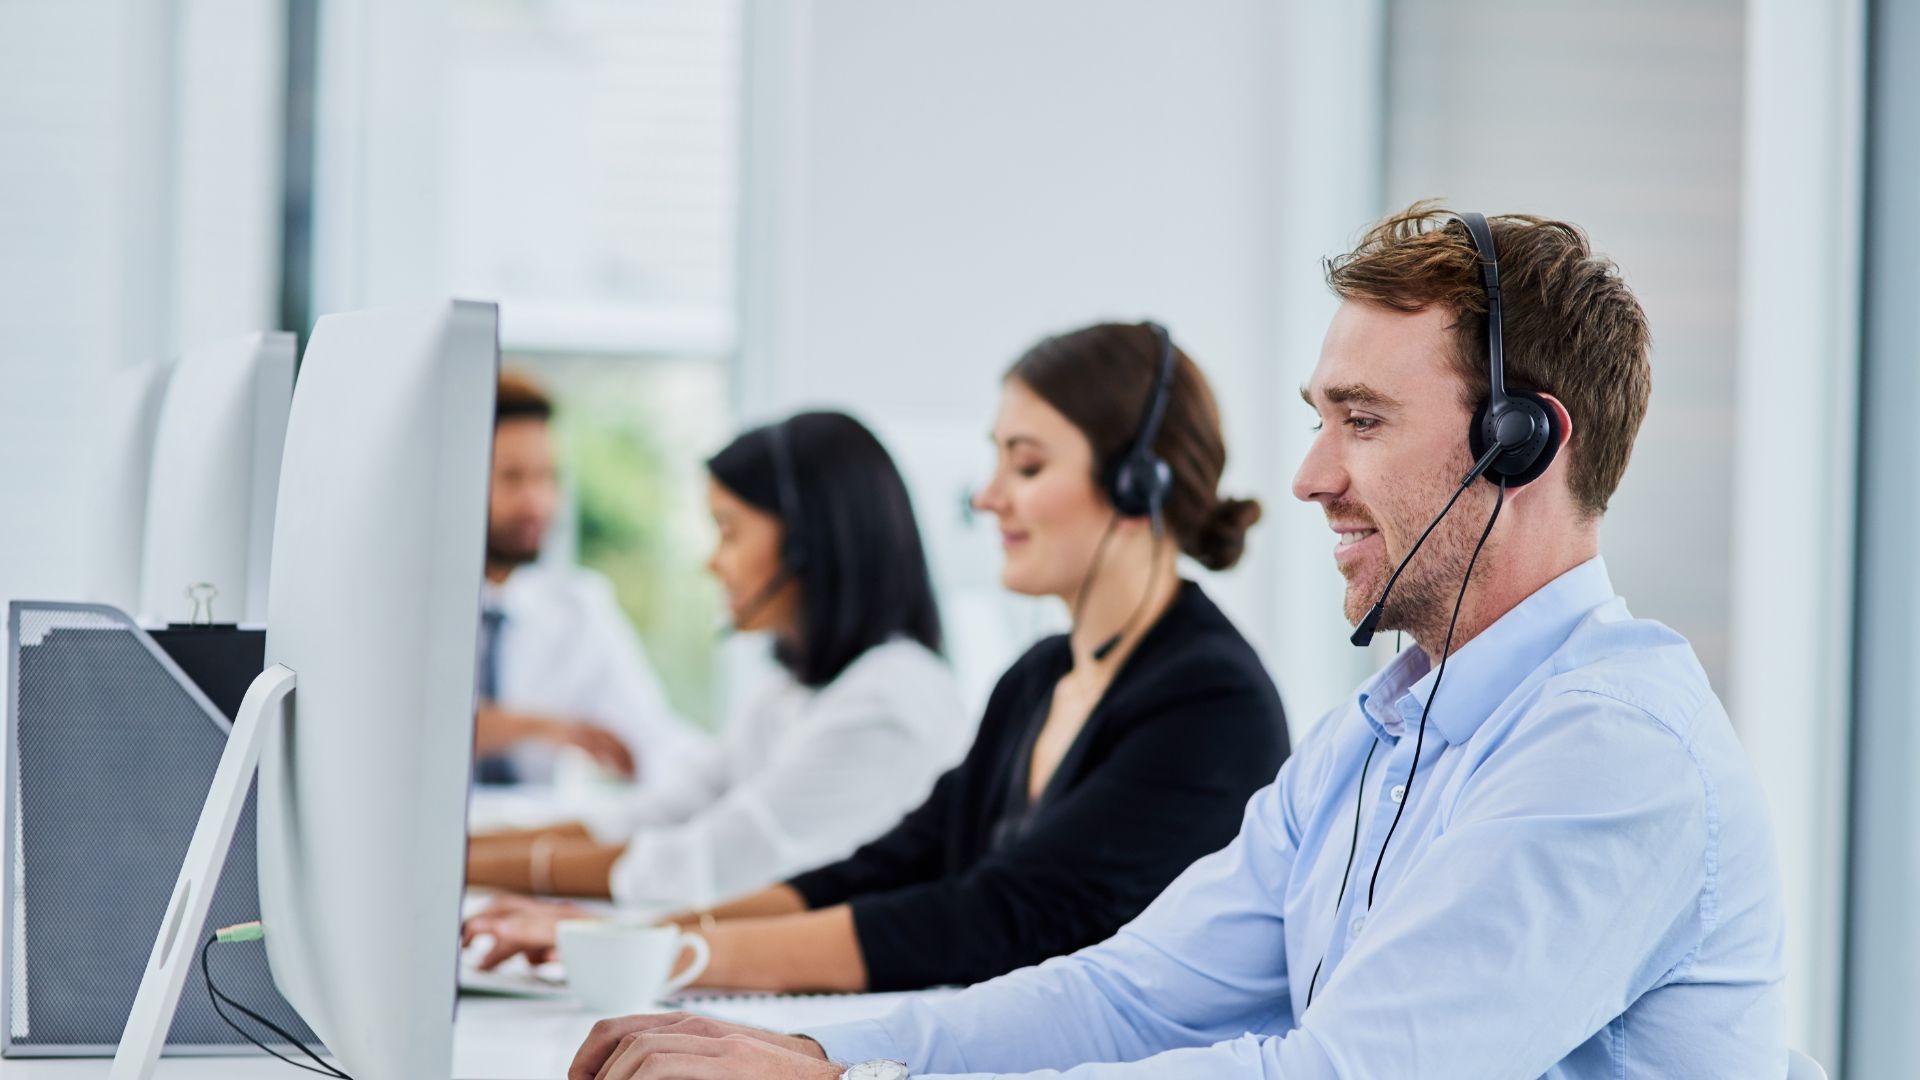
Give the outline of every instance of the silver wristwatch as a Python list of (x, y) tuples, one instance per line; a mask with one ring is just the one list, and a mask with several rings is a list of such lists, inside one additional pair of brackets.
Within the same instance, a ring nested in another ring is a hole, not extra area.
[(907, 1066), (902, 1062), (887, 1060), (872, 1060), (849, 1067), (841, 1076), (841, 1080), (909, 1080), (910, 1072)]

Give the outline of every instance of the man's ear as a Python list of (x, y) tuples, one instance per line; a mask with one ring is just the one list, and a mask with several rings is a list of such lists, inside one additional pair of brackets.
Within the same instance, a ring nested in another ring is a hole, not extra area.
[[(1543, 393), (1536, 393), (1537, 397), (1543, 401), (1554, 414), (1561, 437), (1561, 444), (1556, 450), (1557, 458), (1564, 458), (1568, 447), (1574, 435), (1574, 427), (1570, 414), (1562, 402), (1554, 395)], [(1555, 465), (1560, 464), (1557, 459)]]
[(1567, 471), (1570, 467), (1569, 447), (1575, 433), (1572, 419), (1564, 404), (1555, 396), (1542, 392), (1534, 392), (1534, 396), (1550, 410), (1554, 424), (1560, 434), (1560, 441), (1554, 452), (1554, 458), (1547, 470), (1539, 479), (1520, 491), (1539, 486), (1540, 482), (1553, 479), (1564, 488), (1568, 483)]

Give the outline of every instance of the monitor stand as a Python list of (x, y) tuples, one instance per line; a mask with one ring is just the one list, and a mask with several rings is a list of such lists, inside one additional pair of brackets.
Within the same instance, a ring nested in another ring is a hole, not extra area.
[(165, 1042), (208, 915), (216, 886), (259, 762), (268, 721), (280, 721), (285, 700), (295, 687), (295, 672), (277, 663), (255, 678), (242, 700), (191, 841), (113, 1061), (109, 1080), (150, 1080)]

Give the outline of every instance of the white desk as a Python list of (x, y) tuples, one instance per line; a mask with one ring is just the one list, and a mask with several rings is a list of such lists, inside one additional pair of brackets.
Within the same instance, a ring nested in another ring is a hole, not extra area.
[[(560, 1080), (597, 1016), (569, 1001), (469, 995), (460, 997), (455, 1023), (453, 1080)], [(908, 995), (850, 995), (797, 998), (728, 999), (703, 1002), (697, 994), (683, 1008), (757, 1026), (791, 1029), (879, 1015)], [(523, 827), (573, 818), (592, 808), (590, 799), (558, 800), (549, 793), (477, 793), (471, 810), (484, 827)], [(154, 1080), (286, 1080), (311, 1075), (256, 1051), (240, 1057), (162, 1057)], [(89, 1080), (108, 1076), (111, 1059), (0, 1059), (0, 1080)]]
[[(540, 1002), (500, 998), (473, 997), (460, 999), (455, 1026), (454, 1080), (562, 1080), (570, 1060), (596, 1018), (569, 1002)], [(285, 1080), (309, 1075), (260, 1053), (242, 1057), (163, 1057), (155, 1073), (155, 1080)], [(0, 1076), (8, 1080), (74, 1080), (107, 1076), (110, 1064), (108, 1059), (0, 1059)]]
[[(461, 997), (455, 1023), (454, 1080), (562, 1080), (575, 1052), (597, 1017), (571, 1002), (467, 996)], [(792, 1028), (882, 1014), (907, 995), (885, 995), (693, 1002), (683, 1007), (746, 1023)], [(154, 1080), (286, 1080), (309, 1075), (266, 1056), (255, 1054), (243, 1057), (162, 1058)], [(0, 1078), (7, 1080), (92, 1080), (108, 1075), (109, 1059), (0, 1059)]]

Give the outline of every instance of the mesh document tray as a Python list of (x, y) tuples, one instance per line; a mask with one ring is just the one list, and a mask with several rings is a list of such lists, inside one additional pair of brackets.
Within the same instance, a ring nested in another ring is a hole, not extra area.
[[(4, 1038), (0, 1043), (7, 1057), (110, 1055), (120, 1037), (230, 728), (229, 720), (150, 636), (114, 608), (95, 605), (14, 602), (10, 609), (5, 914)], [(209, 958), (222, 990), (305, 1041), (318, 1041), (275, 989), (260, 942), (216, 947)], [(249, 792), (212, 904), (207, 929), (258, 918), (255, 793)], [(168, 1039), (169, 1053), (258, 1053), (214, 1013), (197, 961), (185, 986)], [(260, 650), (259, 636), (231, 630), (239, 664)], [(201, 660), (223, 646), (200, 630), (193, 643)]]

